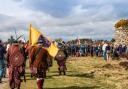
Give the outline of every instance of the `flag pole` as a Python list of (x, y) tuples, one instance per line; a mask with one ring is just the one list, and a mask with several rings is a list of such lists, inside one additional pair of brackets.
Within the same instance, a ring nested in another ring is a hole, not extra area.
[(17, 33), (15, 27), (14, 30), (16, 38), (17, 40)]
[(30, 24), (29, 27), (29, 45), (31, 45), (31, 30), (32, 24)]

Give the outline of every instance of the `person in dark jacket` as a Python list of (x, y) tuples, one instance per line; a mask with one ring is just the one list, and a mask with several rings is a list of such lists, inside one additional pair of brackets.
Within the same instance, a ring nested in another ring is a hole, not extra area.
[(95, 45), (94, 49), (96, 57), (98, 57), (99, 52), (98, 45)]
[(109, 44), (110, 43), (107, 43), (106, 50), (107, 62), (111, 61), (110, 60), (111, 48)]
[(90, 52), (92, 58), (94, 55), (94, 46), (92, 44), (90, 47)]
[(0, 39), (0, 82), (1, 84), (3, 75), (4, 67), (4, 54), (6, 53), (5, 49), (2, 44), (2, 41)]

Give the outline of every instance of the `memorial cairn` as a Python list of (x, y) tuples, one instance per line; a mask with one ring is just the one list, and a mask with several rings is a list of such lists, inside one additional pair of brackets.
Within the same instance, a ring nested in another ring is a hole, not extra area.
[(127, 20), (123, 19), (119, 21), (115, 24), (115, 44), (120, 45), (120, 44), (123, 45), (127, 45), (128, 47), (128, 18)]

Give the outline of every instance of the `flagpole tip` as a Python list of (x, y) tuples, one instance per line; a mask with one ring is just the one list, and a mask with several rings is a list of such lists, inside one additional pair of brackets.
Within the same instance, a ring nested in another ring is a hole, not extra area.
[(28, 25), (31, 27), (32, 25), (33, 24)]

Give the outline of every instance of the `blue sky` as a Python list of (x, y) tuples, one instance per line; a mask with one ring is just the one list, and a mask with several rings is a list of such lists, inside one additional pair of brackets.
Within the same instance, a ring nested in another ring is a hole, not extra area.
[(16, 30), (18, 35), (24, 35), (27, 40), (28, 34), (28, 28), (30, 23), (34, 26), (38, 28), (43, 33), (53, 39), (58, 38), (63, 38), (64, 40), (73, 39), (78, 38), (76, 37), (82, 38), (103, 39), (111, 39), (114, 35), (114, 26), (115, 22), (122, 18), (128, 19), (128, 1), (126, 0), (0, 0), (1, 1), (0, 6), (0, 34), (1, 34), (0, 38), (4, 40), (8, 39), (10, 35), (15, 35), (14, 30)]

